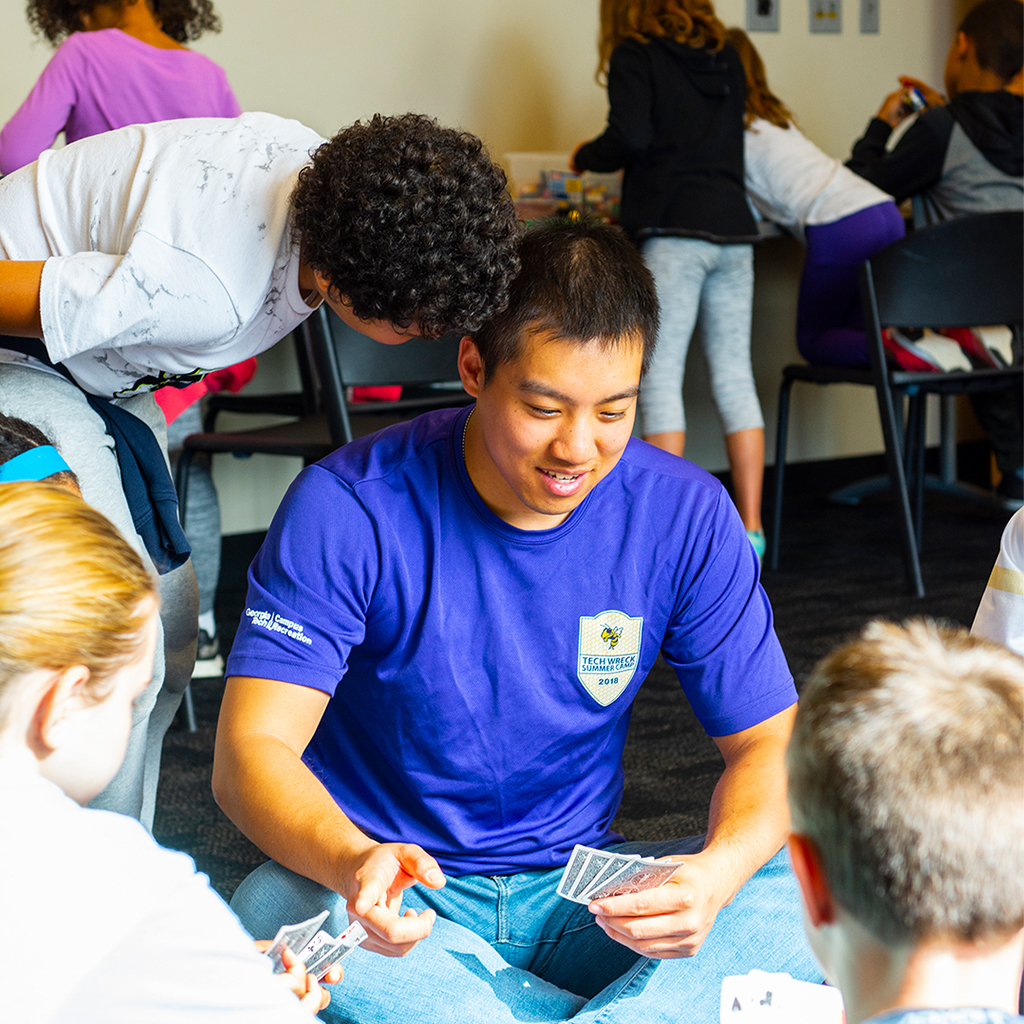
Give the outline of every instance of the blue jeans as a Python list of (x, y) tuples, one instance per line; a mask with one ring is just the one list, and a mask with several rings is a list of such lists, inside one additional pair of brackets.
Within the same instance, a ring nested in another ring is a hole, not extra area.
[[(656, 1024), (663, 1021), (691, 1024), (718, 1024), (721, 978), (755, 968), (786, 972), (801, 980), (821, 981), (821, 975), (804, 936), (795, 881), (784, 850), (757, 872), (721, 912), (698, 954), (691, 958), (666, 960), (642, 958), (606, 936), (585, 907), (560, 898), (555, 891), (562, 869), (523, 872), (515, 875), (449, 877), (445, 887), (437, 891), (415, 886), (406, 891), (403, 904), (418, 911), (431, 906), (439, 914), (431, 934), (403, 958), (388, 958), (359, 949), (345, 961), (345, 979), (331, 990), (332, 1004), (320, 1015), (325, 1021), (383, 1024), (502, 1024), (573, 1021), (585, 1024)], [(302, 921), (329, 907), (333, 913), (324, 927), (336, 934), (346, 923), (345, 901), (337, 894), (270, 861), (253, 872), (239, 888), (230, 904), (251, 934), (270, 938), (282, 923)], [(656, 843), (624, 843), (614, 848), (650, 856), (697, 853), (704, 843), (701, 837)]]

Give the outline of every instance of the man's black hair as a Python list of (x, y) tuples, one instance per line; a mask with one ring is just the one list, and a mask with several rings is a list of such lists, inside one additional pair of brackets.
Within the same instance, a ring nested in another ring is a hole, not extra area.
[[(42, 430), (30, 423), (19, 418), (10, 416), (0, 412), (0, 466), (15, 457), (40, 446), (53, 445)], [(65, 485), (71, 484), (80, 490), (77, 476), (69, 469), (58, 471), (45, 478), (47, 482)]]
[(1020, 70), (1024, 62), (1024, 5), (1018, 0), (983, 0), (967, 13), (958, 29), (974, 43), (978, 64), (982, 69), (995, 73), (1004, 83), (1010, 81)]
[(387, 321), (402, 328), (416, 326), (426, 338), (452, 331), (472, 332), (505, 305), (509, 284), (519, 266), (514, 252), (519, 229), (503, 170), (492, 162), (477, 136), (441, 126), (429, 117), (410, 113), (389, 117), (379, 115), (344, 129), (314, 152), (312, 164), (301, 171), (291, 200), (304, 261), (329, 279), (333, 293), (347, 300), (357, 318)]
[(657, 338), (659, 311), (654, 281), (638, 250), (621, 229), (598, 221), (549, 221), (526, 232), (519, 244), (520, 272), (512, 285), (507, 308), (475, 333), (474, 339), (483, 361), (486, 384), (501, 364), (514, 362), (520, 356), (526, 330), (546, 332), (558, 339), (586, 344), (594, 342), (610, 347), (627, 344), (642, 345), (644, 372), (649, 364)]

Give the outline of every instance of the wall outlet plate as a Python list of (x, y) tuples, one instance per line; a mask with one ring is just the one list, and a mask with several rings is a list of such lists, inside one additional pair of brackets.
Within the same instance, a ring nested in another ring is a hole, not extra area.
[(842, 0), (809, 0), (810, 33), (842, 33)]
[(860, 30), (861, 34), (880, 34), (880, 0), (860, 0)]
[(746, 31), (751, 32), (757, 31), (764, 32), (780, 32), (779, 11), (780, 0), (746, 0)]

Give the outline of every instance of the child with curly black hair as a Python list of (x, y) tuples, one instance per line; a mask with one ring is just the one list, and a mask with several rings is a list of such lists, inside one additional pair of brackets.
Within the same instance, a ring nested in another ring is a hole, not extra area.
[[(107, 421), (96, 409), (96, 395), (142, 420), (136, 430), (153, 432), (147, 448), (166, 453), (164, 420), (150, 392), (163, 385), (191, 381), (269, 349), (326, 300), (351, 327), (391, 344), (415, 335), (436, 336), (453, 329), (469, 334), (504, 306), (517, 265), (518, 224), (502, 171), (489, 158), (479, 139), (415, 113), (357, 123), (328, 141), (298, 122), (253, 112), (236, 119), (196, 119), (134, 125), (43, 153), (36, 164), (0, 179), (0, 335), (0, 402), (3, 412), (41, 425), (81, 480), (85, 498), (142, 544), (131, 524), (154, 519), (150, 508), (128, 505)], [(163, 612), (190, 600), (191, 570), (173, 551), (147, 548), (160, 569)], [(188, 682), (196, 634), (195, 613), (174, 634)], [(154, 474), (151, 495), (168, 476), (164, 460), (141, 459)]]
[(302, 124), (268, 114), (250, 113), (235, 119), (196, 119), (133, 125), (42, 154), (36, 165), (0, 180), (0, 333), (43, 341), (34, 354), (62, 364), (78, 384), (97, 396), (128, 397), (173, 382), (189, 381), (267, 349), (296, 327), (324, 298), (350, 326), (376, 339), (393, 343), (414, 336), (436, 337), (448, 331), (472, 332), (504, 305), (516, 264), (518, 227), (503, 171), (492, 162), (479, 139), (422, 115), (380, 116), (354, 124), (327, 142)]
[(35, 160), (63, 131), (68, 142), (136, 123), (191, 117), (236, 117), (241, 111), (223, 70), (210, 59), (181, 45), (207, 31), (219, 31), (220, 23), (209, 0), (30, 0), (26, 13), (33, 29), (54, 45), (61, 44), (24, 102), (0, 133), (0, 173), (6, 174)]

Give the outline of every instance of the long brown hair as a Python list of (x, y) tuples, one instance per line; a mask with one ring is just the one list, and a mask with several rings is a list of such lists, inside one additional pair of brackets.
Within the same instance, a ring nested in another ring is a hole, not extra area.
[(781, 128), (789, 128), (794, 120), (791, 112), (786, 106), (768, 87), (764, 64), (758, 52), (745, 32), (736, 27), (727, 29), (728, 40), (737, 52), (744, 66), (746, 79), (746, 98), (744, 124), (748, 129), (755, 119), (761, 118)]
[(718, 18), (710, 0), (601, 0), (600, 13), (598, 80), (602, 80), (606, 74), (611, 53), (625, 39), (644, 41), (653, 38), (668, 38), (695, 48), (718, 52), (726, 43), (726, 28)]

